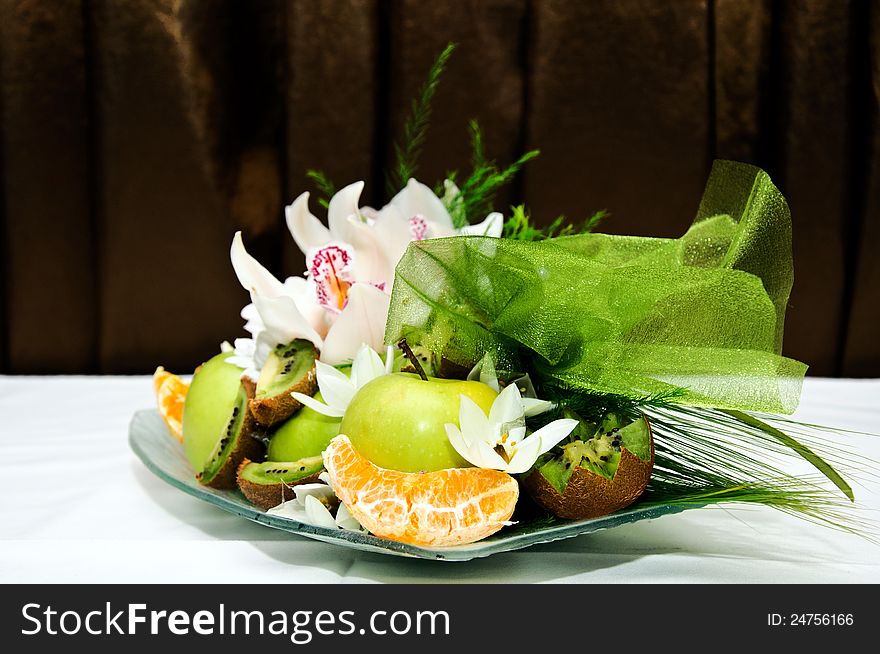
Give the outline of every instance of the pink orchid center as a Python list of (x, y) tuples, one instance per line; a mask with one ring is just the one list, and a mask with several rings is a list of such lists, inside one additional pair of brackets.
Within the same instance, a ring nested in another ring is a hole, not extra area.
[(418, 241), (424, 240), (427, 238), (428, 226), (427, 220), (420, 214), (416, 214), (409, 219), (409, 224), (411, 236), (413, 240)]
[(352, 284), (349, 273), (353, 257), (353, 252), (349, 247), (339, 244), (330, 244), (316, 250), (309, 260), (309, 274), (315, 285), (318, 303), (322, 306), (332, 311), (341, 311), (347, 303), (349, 290)]

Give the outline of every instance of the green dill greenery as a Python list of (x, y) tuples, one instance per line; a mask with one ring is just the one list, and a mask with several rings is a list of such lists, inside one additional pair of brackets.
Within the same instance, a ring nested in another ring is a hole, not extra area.
[[(436, 195), (442, 198), (456, 229), (483, 220), (492, 209), (494, 200), (499, 190), (511, 181), (525, 164), (539, 155), (539, 150), (528, 151), (507, 166), (502, 167), (486, 156), (481, 128), (476, 120), (471, 120), (468, 127), (470, 135), (472, 172), (461, 182), (457, 183), (458, 175), (456, 171), (448, 171), (446, 179), (458, 186), (458, 193), (447, 193), (446, 184), (442, 181), (437, 183), (433, 189)], [(417, 97), (412, 103), (410, 114), (404, 126), (402, 144), (394, 143), (395, 165), (386, 177), (386, 190), (390, 198), (402, 189), (409, 179), (415, 177), (431, 118), (431, 105), (442, 75), (456, 46), (450, 42), (435, 60)]]
[(503, 238), (527, 241), (537, 241), (546, 239), (592, 232), (609, 214), (606, 210), (601, 210), (594, 213), (580, 225), (565, 221), (565, 217), (560, 215), (545, 227), (538, 227), (533, 224), (531, 217), (524, 205), (519, 205), (512, 208), (511, 215), (505, 222), (503, 230)]
[[(495, 197), (501, 188), (511, 182), (524, 165), (541, 154), (538, 150), (528, 151), (506, 167), (501, 167), (493, 160), (487, 159), (484, 149), (481, 128), (476, 120), (470, 120), (469, 127), (472, 153), (471, 158), (472, 170), (470, 174), (459, 186), (459, 192), (449, 198), (446, 205), (456, 229), (484, 219), (492, 210)], [(453, 173), (452, 177), (453, 181), (457, 175)]]
[(329, 207), (329, 202), (335, 193), (335, 187), (323, 171), (311, 169), (306, 172), (306, 177), (313, 181), (322, 195), (318, 200), (319, 204), (326, 209)]
[(448, 61), (457, 45), (450, 42), (438, 56), (431, 67), (426, 81), (422, 87), (418, 96), (412, 103), (410, 115), (404, 126), (403, 145), (395, 143), (394, 148), (396, 163), (392, 171), (387, 175), (386, 186), (390, 198), (405, 185), (409, 179), (415, 176), (430, 120), (432, 101)]

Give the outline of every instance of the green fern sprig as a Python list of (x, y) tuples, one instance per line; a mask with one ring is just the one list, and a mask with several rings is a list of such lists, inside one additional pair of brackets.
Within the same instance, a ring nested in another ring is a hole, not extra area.
[(395, 143), (394, 148), (396, 165), (386, 178), (386, 189), (390, 198), (415, 175), (429, 124), (431, 113), (431, 104), (448, 61), (456, 47), (455, 43), (450, 42), (438, 56), (431, 67), (426, 81), (420, 91), (418, 98), (413, 101), (410, 115), (404, 126), (403, 145)]
[(460, 185), (459, 193), (452, 198), (448, 208), (455, 228), (460, 228), (474, 221), (482, 220), (492, 210), (494, 198), (501, 187), (509, 183), (525, 164), (540, 155), (540, 150), (532, 150), (527, 152), (505, 168), (499, 168), (495, 162), (485, 158), (480, 130), (476, 121), (471, 121), (472, 159), (474, 163), (474, 169), (465, 181)]
[(326, 209), (329, 207), (329, 202), (335, 193), (335, 186), (329, 179), (323, 171), (311, 169), (306, 172), (306, 177), (313, 181), (322, 195), (318, 200), (319, 204)]
[(511, 239), (529, 241), (537, 241), (546, 239), (592, 232), (604, 218), (610, 214), (605, 210), (597, 211), (580, 225), (569, 222), (561, 215), (555, 218), (548, 226), (540, 228), (534, 225), (529, 214), (524, 205), (514, 206), (510, 217), (506, 220), (503, 231), (503, 237)]

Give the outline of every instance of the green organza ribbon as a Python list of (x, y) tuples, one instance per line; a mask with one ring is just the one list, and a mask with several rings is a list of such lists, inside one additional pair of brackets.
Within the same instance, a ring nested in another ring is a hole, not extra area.
[(684, 388), (677, 401), (693, 405), (791, 414), (797, 405), (806, 365), (781, 356), (784, 315), (792, 284), (791, 225), (787, 204), (764, 170), (737, 162), (715, 162), (694, 223), (679, 240), (590, 234), (530, 242), (482, 237), (459, 237), (412, 242), (397, 267), (386, 331), (386, 343), (405, 337), (460, 366), (471, 367), (487, 352), (494, 354), (499, 369), (528, 370), (543, 383), (576, 390), (640, 397)]

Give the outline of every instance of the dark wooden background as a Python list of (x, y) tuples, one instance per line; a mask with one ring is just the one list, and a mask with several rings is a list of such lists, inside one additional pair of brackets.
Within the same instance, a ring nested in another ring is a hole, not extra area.
[(577, 219), (603, 207), (612, 212), (607, 231), (676, 237), (691, 222), (713, 157), (735, 158), (764, 166), (789, 199), (793, 215), (796, 281), (787, 324), (785, 352), (810, 364), (812, 375), (880, 376), (880, 121), (880, 0), (477, 0), (459, 1), (293, 0), (0, 0), (0, 176), (3, 277), (0, 372), (149, 372), (159, 363), (185, 372), (215, 350), (219, 341), (242, 333), (238, 311), (246, 301), (227, 260), (232, 232), (241, 228), (254, 251), (279, 273), (300, 273), (304, 265), (283, 225), (283, 205), (309, 186), (303, 176), (307, 167), (323, 168), (339, 184), (364, 178), (371, 202), (383, 203), (382, 172), (408, 106), (432, 59), (449, 39), (461, 44), (441, 85), (420, 177), (431, 183), (449, 169), (467, 166), (466, 121), (477, 116), (485, 127), (489, 153), (504, 163), (529, 146), (544, 152), (499, 200), (499, 207), (525, 200), (542, 221), (561, 213)]

